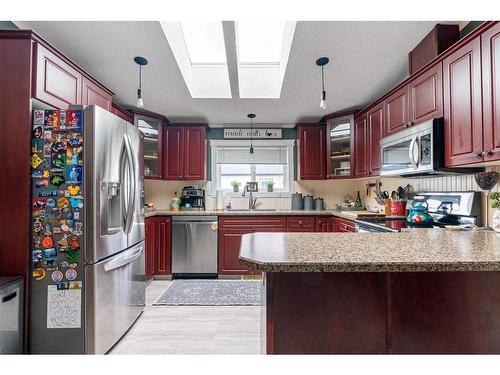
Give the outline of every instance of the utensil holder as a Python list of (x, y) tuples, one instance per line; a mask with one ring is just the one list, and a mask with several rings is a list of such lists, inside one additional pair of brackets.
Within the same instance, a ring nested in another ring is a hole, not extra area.
[(405, 200), (402, 200), (398, 201), (392, 201), (391, 205), (390, 206), (390, 212), (392, 216), (406, 216), (406, 209), (407, 201)]

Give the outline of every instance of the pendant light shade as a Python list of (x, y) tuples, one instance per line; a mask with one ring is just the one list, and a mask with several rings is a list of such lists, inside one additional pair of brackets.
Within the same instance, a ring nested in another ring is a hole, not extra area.
[(320, 108), (325, 111), (327, 107), (326, 102), (326, 94), (324, 80), (324, 66), (329, 63), (329, 58), (325, 57), (321, 57), (316, 60), (316, 65), (317, 65), (321, 67), (321, 76), (322, 88), (320, 102)]
[(251, 133), (250, 134), (250, 151), (249, 149), (250, 154), (252, 154), (254, 153), (253, 144), (253, 119), (257, 116), (253, 113), (250, 113), (246, 116), (249, 118), (250, 118)]
[(136, 56), (135, 58), (134, 56), (134, 60), (139, 66), (139, 86), (137, 92), (137, 101), (136, 106), (140, 108), (144, 107), (143, 95), (142, 86), (142, 67), (148, 64), (148, 60), (145, 58), (140, 56)]

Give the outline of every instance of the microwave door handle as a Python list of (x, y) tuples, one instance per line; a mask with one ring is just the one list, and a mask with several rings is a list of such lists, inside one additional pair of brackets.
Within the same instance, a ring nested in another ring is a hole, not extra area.
[(417, 169), (418, 167), (418, 160), (415, 160), (415, 145), (418, 145), (418, 138), (416, 135), (412, 140), (409, 147), (409, 158), (413, 169)]

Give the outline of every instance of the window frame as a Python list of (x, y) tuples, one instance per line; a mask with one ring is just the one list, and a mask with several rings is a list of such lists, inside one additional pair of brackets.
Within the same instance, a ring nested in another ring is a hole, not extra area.
[[(265, 140), (253, 140), (253, 147), (287, 147), (287, 168), (285, 168), (284, 179), (284, 183), (288, 185), (288, 191), (271, 192), (261, 191), (252, 194), (255, 197), (291, 197), (294, 179), (294, 150), (295, 140), (271, 139)], [(212, 196), (216, 196), (216, 192), (220, 181), (220, 169), (217, 158), (217, 149), (220, 147), (250, 147), (250, 140), (211, 140), (209, 141), (211, 153), (211, 173), (212, 175), (210, 192)], [(236, 193), (232, 191), (225, 190), (225, 195), (229, 197), (242, 197), (242, 191)]]

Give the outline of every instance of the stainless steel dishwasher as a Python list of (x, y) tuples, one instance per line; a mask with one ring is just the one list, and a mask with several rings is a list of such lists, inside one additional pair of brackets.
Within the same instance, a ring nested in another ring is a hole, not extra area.
[(216, 216), (174, 216), (172, 223), (172, 272), (174, 278), (217, 277), (217, 264), (218, 222)]

